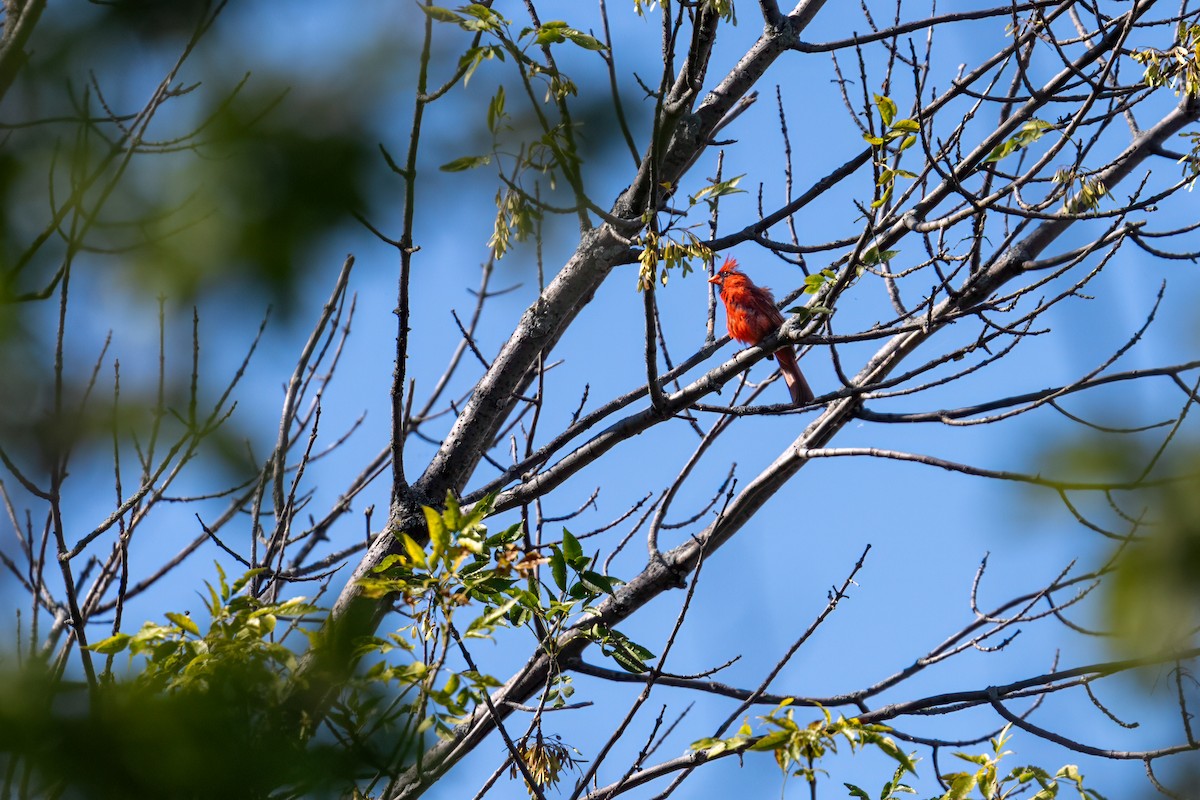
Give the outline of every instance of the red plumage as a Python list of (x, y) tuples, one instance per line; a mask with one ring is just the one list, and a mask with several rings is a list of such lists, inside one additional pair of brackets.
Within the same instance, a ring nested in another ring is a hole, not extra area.
[[(779, 329), (785, 320), (775, 303), (774, 297), (768, 288), (755, 285), (745, 274), (738, 270), (736, 260), (727, 258), (720, 270), (708, 281), (719, 287), (719, 293), (726, 310), (729, 335), (735, 340), (751, 345), (757, 345), (767, 336)], [(798, 365), (794, 348), (788, 344), (776, 351), (771, 357), (777, 358), (794, 404), (798, 405), (810, 402), (814, 399), (814, 395)]]

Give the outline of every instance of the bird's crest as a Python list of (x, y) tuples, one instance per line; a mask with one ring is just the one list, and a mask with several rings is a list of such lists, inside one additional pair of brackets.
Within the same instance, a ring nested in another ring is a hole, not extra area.
[(708, 282), (719, 287), (723, 286), (725, 278), (731, 275), (740, 275), (737, 265), (737, 260), (731, 257), (727, 257), (724, 263), (714, 276), (708, 279)]

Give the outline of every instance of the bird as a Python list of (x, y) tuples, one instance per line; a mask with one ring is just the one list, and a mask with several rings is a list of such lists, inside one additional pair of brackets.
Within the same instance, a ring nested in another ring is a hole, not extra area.
[[(757, 345), (786, 321), (777, 307), (772, 292), (766, 287), (759, 287), (739, 269), (736, 259), (727, 258), (721, 268), (708, 282), (716, 285), (726, 309), (728, 332), (733, 339), (749, 345)], [(814, 399), (814, 395), (798, 365), (794, 348), (789, 343), (769, 356), (778, 359), (783, 376), (795, 405), (807, 404)]]

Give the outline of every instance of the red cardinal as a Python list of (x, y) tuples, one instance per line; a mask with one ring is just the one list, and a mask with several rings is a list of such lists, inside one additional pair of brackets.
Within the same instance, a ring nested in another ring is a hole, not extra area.
[[(750, 345), (757, 345), (770, 334), (778, 330), (785, 320), (775, 303), (774, 297), (768, 288), (755, 285), (747, 276), (738, 270), (736, 259), (727, 258), (720, 270), (708, 282), (717, 285), (727, 313), (728, 333), (734, 339)], [(793, 346), (787, 345), (770, 356), (778, 359), (783, 376), (788, 387), (794, 404), (798, 405), (812, 402), (814, 394), (799, 368)]]

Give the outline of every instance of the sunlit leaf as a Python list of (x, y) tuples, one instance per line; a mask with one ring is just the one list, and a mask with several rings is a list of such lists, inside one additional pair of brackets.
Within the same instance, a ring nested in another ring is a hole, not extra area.
[(455, 159), (440, 166), (439, 169), (446, 172), (459, 172), (490, 164), (492, 157), (488, 154), (476, 156), (467, 156)]
[(431, 557), (435, 561), (450, 548), (450, 533), (447, 529), (440, 514), (434, 509), (424, 505), (422, 509), (426, 520), (431, 546)]
[(102, 654), (109, 655), (121, 652), (128, 646), (132, 636), (128, 634), (118, 633), (93, 644), (89, 645), (88, 649)]
[(166, 612), (164, 616), (182, 629), (194, 635), (200, 636), (200, 632), (199, 628), (194, 621), (186, 615), (173, 612)]
[(891, 98), (874, 93), (875, 102), (880, 114), (880, 117), (885, 127), (891, 127), (894, 118), (897, 112), (897, 106)]
[(440, 7), (434, 6), (421, 5), (420, 8), (429, 16), (436, 21), (456, 23), (462, 23), (465, 18), (448, 9)]
[(423, 569), (428, 569), (428, 564), (425, 555), (424, 549), (408, 534), (404, 532), (400, 532), (399, 536), (406, 554), (413, 564)]
[(778, 730), (769, 733), (761, 737), (751, 745), (748, 749), (752, 751), (764, 751), (775, 750), (787, 743), (792, 736), (791, 732), (784, 730)]

